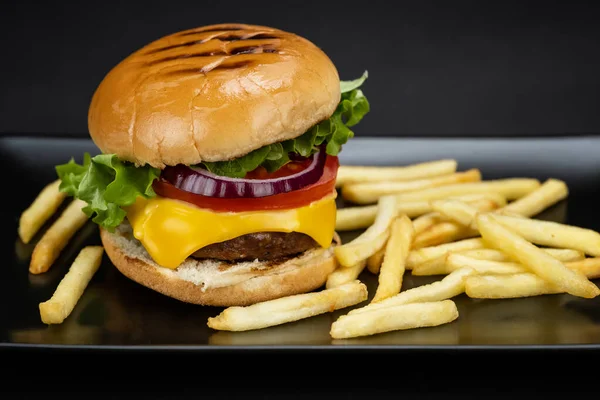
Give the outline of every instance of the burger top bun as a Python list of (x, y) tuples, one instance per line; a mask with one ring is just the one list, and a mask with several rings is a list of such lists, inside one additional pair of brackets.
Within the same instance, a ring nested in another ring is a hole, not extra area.
[(291, 33), (267, 27), (241, 24), (220, 24), (182, 31), (154, 41), (124, 59), (107, 74), (93, 95), (88, 116), (88, 127), (92, 139), (103, 153), (116, 154), (121, 160), (163, 168), (168, 165), (221, 161), (237, 158), (265, 145), (298, 137), (316, 124), (332, 115), (341, 99), (338, 71), (326, 54), (308, 40)]

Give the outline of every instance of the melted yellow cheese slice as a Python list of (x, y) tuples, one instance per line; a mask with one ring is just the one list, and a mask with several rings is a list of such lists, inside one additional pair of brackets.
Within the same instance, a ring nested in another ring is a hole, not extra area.
[(264, 211), (236, 212), (215, 212), (208, 209), (203, 209), (181, 201), (158, 196), (150, 199), (139, 198), (134, 204), (127, 209), (127, 217), (131, 224), (135, 238), (139, 240), (155, 262), (166, 268), (175, 269), (188, 257), (196, 251), (208, 245), (232, 239), (246, 234), (264, 232), (296, 232), (303, 233), (311, 237), (322, 247), (329, 247), (333, 239), (335, 227), (336, 211), (335, 196), (328, 197), (297, 209)]

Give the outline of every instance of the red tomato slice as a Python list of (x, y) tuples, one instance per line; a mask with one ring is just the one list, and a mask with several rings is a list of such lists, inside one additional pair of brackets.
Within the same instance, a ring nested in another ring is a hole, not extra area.
[(332, 193), (335, 189), (335, 184), (339, 162), (338, 157), (328, 155), (325, 165), (323, 174), (319, 180), (313, 184), (295, 191), (259, 198), (241, 198), (237, 199), (210, 197), (200, 195), (184, 191), (163, 180), (154, 180), (153, 187), (156, 193), (160, 196), (184, 201), (202, 208), (207, 208), (215, 211), (224, 212), (235, 212), (298, 208), (320, 199)]
[(288, 163), (276, 171), (271, 173), (268, 172), (264, 167), (260, 166), (254, 170), (246, 174), (245, 179), (272, 179), (289, 176), (297, 173), (305, 169), (310, 165), (312, 161), (311, 159), (308, 159), (304, 161), (293, 161)]

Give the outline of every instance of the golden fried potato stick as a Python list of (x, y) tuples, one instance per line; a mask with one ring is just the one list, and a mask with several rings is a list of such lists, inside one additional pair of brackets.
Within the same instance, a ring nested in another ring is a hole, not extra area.
[[(495, 249), (476, 249), (474, 250), (468, 250), (458, 253), (465, 256), (478, 259), (493, 261), (512, 261), (507, 255), (500, 251)], [(585, 259), (585, 254), (581, 251), (569, 249), (547, 248), (543, 248), (541, 249), (562, 262), (579, 261)]]
[[(468, 296), (472, 298), (499, 299), (529, 297), (547, 294), (563, 293), (564, 292), (546, 281), (532, 273), (526, 272), (506, 275), (481, 275), (472, 277), (468, 277), (465, 283), (465, 291)], [(583, 274), (589, 279), (595, 279), (600, 277), (600, 257), (576, 261), (566, 262), (565, 265), (570, 269), (578, 271)]]
[(469, 298), (490, 299), (500, 299), (529, 297), (547, 294), (561, 293), (561, 290), (553, 286), (543, 279), (532, 273), (524, 272), (523, 273), (500, 275), (480, 275), (468, 278), (465, 284), (465, 292)]
[(364, 269), (368, 260), (361, 260), (356, 264), (352, 266), (348, 267), (340, 267), (336, 268), (333, 272), (328, 275), (326, 283), (326, 289), (329, 289), (343, 285), (353, 281), (357, 279)]
[(339, 167), (336, 180), (336, 187), (340, 187), (347, 183), (389, 181), (408, 181), (452, 174), (456, 172), (457, 168), (457, 161), (452, 159), (443, 159), (402, 166), (355, 166), (343, 165)]
[[(418, 276), (444, 275), (449, 273), (457, 268), (451, 268), (448, 264), (448, 257), (455, 255), (459, 255), (468, 257), (472, 263), (473, 259), (494, 262), (511, 262), (512, 260), (505, 254), (498, 249), (480, 249), (451, 252), (443, 256), (438, 257), (418, 265), (412, 269), (412, 274)], [(564, 262), (577, 261), (583, 260), (585, 257), (583, 253), (575, 250), (565, 249), (543, 248), (542, 250), (559, 260)], [(455, 264), (461, 259), (455, 257), (451, 262)], [(468, 267), (468, 265), (461, 265), (461, 267)], [(480, 267), (478, 270), (481, 271)]]
[(449, 199), (426, 201), (430, 206), (430, 212), (421, 215), (413, 220), (413, 225), (416, 237), (436, 224), (452, 221), (454, 220), (446, 216), (443, 212), (439, 212), (439, 204), (443, 203), (447, 201), (452, 202), (459, 202), (467, 205), (476, 212), (479, 211), (488, 211), (500, 208), (501, 207), (506, 204), (505, 198), (500, 195), (494, 194), (488, 194), (481, 197), (474, 197), (479, 195), (467, 195)]
[(389, 298), (377, 303), (370, 303), (367, 305), (350, 311), (348, 315), (355, 314), (378, 309), (393, 306), (412, 303), (432, 302), (450, 299), (465, 292), (465, 282), (468, 277), (478, 274), (473, 270), (468, 268), (463, 268), (449, 274), (439, 281), (409, 289)]
[(45, 186), (28, 208), (24, 210), (19, 219), (18, 234), (23, 243), (29, 243), (33, 237), (50, 217), (55, 213), (66, 197), (66, 193), (59, 191), (60, 180), (57, 180)]
[[(432, 207), (439, 216), (438, 222), (432, 226), (416, 235), (413, 244), (413, 249), (433, 246), (455, 241), (479, 236), (478, 231), (465, 218), (472, 213), (476, 215), (481, 212), (486, 212), (498, 209), (501, 203), (488, 199), (484, 199), (472, 202), (471, 204), (457, 200), (450, 199), (448, 200), (435, 200), (431, 201)], [(456, 217), (456, 212), (461, 213), (457, 221)]]
[(440, 245), (478, 236), (480, 235), (477, 231), (464, 227), (454, 222), (447, 221), (437, 223), (425, 231), (416, 236), (413, 243), (413, 249), (417, 249)]
[(415, 250), (411, 250), (407, 259), (406, 268), (411, 270), (418, 265), (439, 257), (444, 256), (450, 252), (454, 252), (468, 250), (486, 248), (485, 244), (481, 238), (471, 238), (435, 246), (427, 247)]
[(579, 272), (586, 276), (589, 279), (595, 279), (600, 278), (600, 257), (594, 257), (581, 260), (566, 262), (565, 264), (568, 268)]
[(507, 261), (497, 261), (473, 258), (457, 253), (450, 253), (446, 255), (446, 259), (440, 268), (434, 269), (427, 265), (421, 264), (413, 269), (412, 274), (416, 276), (439, 275), (444, 275), (463, 268), (469, 268), (474, 270), (480, 274), (511, 274), (525, 272), (529, 271), (519, 263)]
[(415, 236), (417, 236), (431, 228), (437, 224), (448, 220), (439, 213), (435, 211), (430, 212), (422, 215), (418, 217), (413, 220), (413, 227)]
[[(497, 213), (514, 217), (531, 217), (538, 214), (559, 201), (567, 197), (568, 191), (566, 184), (562, 181), (554, 179), (549, 179), (538, 188), (521, 198), (507, 205), (496, 210)], [(474, 206), (459, 200), (449, 199), (432, 201), (432, 208), (445, 218), (475, 230), (477, 229), (476, 218), (479, 212), (492, 210), (477, 210)]]
[(564, 181), (556, 179), (547, 179), (540, 187), (521, 198), (507, 205), (497, 212), (509, 215), (514, 214), (531, 217), (536, 215), (567, 197), (569, 193), (568, 187)]
[(389, 238), (385, 248), (386, 249), (379, 273), (378, 284), (375, 295), (372, 301), (376, 303), (399, 293), (401, 289), (405, 267), (406, 259), (408, 255), (414, 235), (414, 231), (412, 226), (412, 222), (404, 213), (393, 222)]
[(463, 227), (469, 228), (473, 230), (477, 230), (475, 220), (478, 213), (484, 211), (490, 211), (496, 208), (490, 207), (486, 210), (477, 209), (477, 208), (462, 201), (458, 200), (434, 200), (432, 203), (432, 208), (446, 219), (453, 221)]
[[(477, 224), (483, 240), (491, 247), (501, 250), (514, 260), (519, 262), (530, 271), (558, 289), (575, 296), (586, 298), (594, 298), (600, 294), (600, 289), (584, 275), (568, 268), (565, 264), (553, 257), (519, 235), (514, 227), (508, 228), (498, 221), (500, 216), (491, 214), (480, 214), (477, 218)], [(519, 221), (520, 218), (513, 218)]]
[(44, 234), (33, 250), (29, 268), (29, 272), (35, 274), (43, 273), (47, 271), (58, 257), (71, 238), (87, 221), (88, 217), (81, 209), (88, 204), (75, 198), (60, 216)]
[(454, 174), (436, 177), (417, 180), (392, 182), (388, 181), (382, 182), (368, 182), (343, 185), (341, 191), (342, 198), (356, 204), (371, 204), (376, 202), (382, 196), (391, 195), (447, 185), (471, 182), (477, 182), (481, 181), (481, 172), (477, 169), (472, 169), (467, 171), (454, 173)]
[[(348, 231), (362, 229), (366, 228), (374, 223), (377, 212), (377, 205), (367, 205), (363, 206), (358, 206), (346, 207), (338, 209), (336, 215), (336, 231)], [(411, 218), (417, 218), (433, 211), (430, 200), (418, 200), (416, 201), (404, 201), (397, 203), (398, 210), (398, 215), (405, 214)], [(474, 194), (468, 194), (455, 197), (452, 199), (461, 200), (469, 204), (480, 201), (491, 201), (497, 204), (497, 207), (504, 207), (507, 203), (506, 198), (498, 193), (478, 193)]]
[(413, 303), (383, 308), (358, 314), (340, 316), (332, 325), (330, 334), (333, 339), (342, 339), (372, 335), (385, 332), (418, 328), (437, 326), (451, 322), (457, 319), (459, 315), (456, 305), (452, 300), (442, 300), (444, 301), (421, 303)]
[(600, 256), (600, 233), (593, 230), (570, 225), (547, 221), (525, 218), (501, 215), (495, 215), (493, 218), (504, 226), (509, 228), (528, 241), (541, 246), (579, 250), (590, 256)]
[[(346, 231), (362, 229), (366, 228), (374, 223), (377, 212), (377, 205), (372, 205), (368, 206), (360, 206), (346, 207), (338, 209), (336, 215), (336, 231)], [(417, 217), (431, 211), (431, 206), (428, 201), (418, 201), (414, 202), (397, 203), (397, 214), (406, 214), (410, 217)]]
[(530, 178), (510, 178), (508, 179), (503, 179), (483, 181), (479, 182), (454, 184), (414, 191), (396, 195), (401, 202), (408, 201), (445, 199), (463, 195), (484, 194), (496, 193), (502, 196), (507, 200), (514, 200), (523, 197), (539, 187), (541, 184), (539, 180)]
[(214, 330), (237, 331), (245, 331), (270, 327), (311, 317), (354, 305), (366, 300), (368, 295), (366, 285), (357, 280), (337, 287), (320, 291), (288, 296), (243, 307), (238, 306), (228, 307), (217, 316), (208, 319), (208, 326)]
[(59, 284), (51, 298), (47, 301), (39, 304), (40, 315), (43, 323), (48, 324), (61, 324), (71, 313), (84, 292), (90, 281), (98, 269), (101, 263), (104, 250), (103, 246), (87, 246), (81, 250), (68, 271)]
[(397, 216), (397, 201), (395, 197), (391, 196), (382, 196), (378, 202), (378, 212), (374, 223), (355, 239), (334, 249), (335, 256), (342, 267), (349, 267), (354, 266), (363, 260), (367, 259), (381, 249), (386, 242), (389, 236), (389, 229), (392, 222)]
[(380, 269), (386, 249), (386, 248), (385, 244), (380, 250), (371, 256), (367, 259), (367, 268), (371, 273), (376, 275), (379, 273)]

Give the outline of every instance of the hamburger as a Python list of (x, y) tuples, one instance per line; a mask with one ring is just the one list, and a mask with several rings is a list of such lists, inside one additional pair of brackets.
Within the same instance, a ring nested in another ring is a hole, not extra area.
[(247, 305), (271, 299), (311, 291), (321, 287), (336, 266), (333, 248), (340, 243), (335, 231), (337, 155), (353, 133), (351, 129), (369, 110), (369, 103), (360, 89), (368, 73), (352, 81), (340, 81), (335, 65), (322, 50), (305, 38), (275, 28), (243, 24), (219, 24), (181, 31), (159, 39), (132, 53), (108, 72), (92, 96), (88, 117), (89, 134), (100, 152), (93, 157), (85, 153), (81, 165), (73, 159), (55, 168), (61, 181), (60, 190), (87, 203), (83, 210), (98, 226), (104, 250), (116, 268), (126, 277), (159, 293), (189, 303), (217, 306)]

